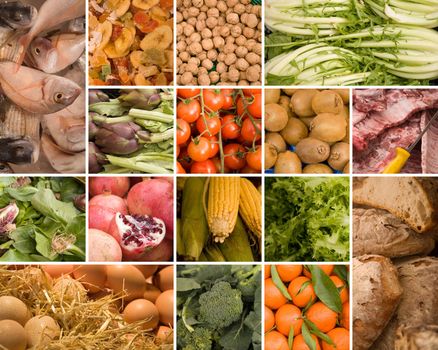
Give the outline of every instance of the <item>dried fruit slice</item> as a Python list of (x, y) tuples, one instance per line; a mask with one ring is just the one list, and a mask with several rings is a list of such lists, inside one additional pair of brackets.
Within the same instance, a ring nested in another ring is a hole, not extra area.
[(124, 215), (117, 212), (110, 226), (109, 232), (119, 243), (122, 249), (124, 260), (138, 259), (144, 253), (159, 245), (165, 237), (166, 230), (164, 222), (158, 218), (146, 215)]
[(161, 50), (168, 48), (171, 44), (173, 40), (173, 35), (172, 30), (168, 25), (163, 25), (158, 27), (152, 32), (146, 35), (140, 43), (140, 47), (144, 50), (153, 48)]
[(133, 0), (132, 5), (137, 8), (144, 10), (148, 10), (155, 6), (159, 4), (159, 0)]

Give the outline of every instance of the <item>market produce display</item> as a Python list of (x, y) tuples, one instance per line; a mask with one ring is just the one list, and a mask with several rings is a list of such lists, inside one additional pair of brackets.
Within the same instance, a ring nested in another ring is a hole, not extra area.
[(89, 181), (88, 226), (88, 257), (90, 261), (167, 261), (173, 259), (173, 179), (168, 177), (141, 178), (133, 177), (90, 177)]
[(349, 220), (350, 182), (348, 177), (266, 177), (265, 182), (265, 261), (349, 261)]
[(138, 0), (90, 0), (88, 16), (89, 38), (88, 45), (89, 79), (90, 85), (117, 85), (158, 86), (173, 85), (173, 2), (169, 0), (154, 0), (150, 1)]
[(76, 174), (85, 172), (85, 42), (85, 0), (71, 0), (59, 2), (58, 0), (40, 1), (1, 1), (0, 6), (0, 166), (2, 173), (67, 173)]
[(265, 156), (265, 169), (267, 173), (349, 173), (350, 148), (349, 139), (349, 89), (318, 90), (314, 89), (265, 89)]
[(124, 90), (89, 90), (89, 173), (113, 173), (120, 174), (135, 173), (168, 174), (173, 173), (173, 144), (174, 140), (173, 93), (170, 89), (129, 89)]
[(261, 173), (261, 163), (262, 147), (261, 149), (262, 101), (261, 89), (177, 89), (178, 98), (177, 111), (177, 173), (228, 173), (232, 172), (249, 173)]
[(349, 273), (349, 266), (341, 265), (265, 265), (264, 276), (265, 295), (264, 300), (264, 329), (265, 333), (264, 344), (264, 350), (304, 350), (308, 349), (325, 350), (350, 350), (350, 340)]
[(265, 66), (265, 80), (268, 85), (321, 85), (325, 86), (344, 85), (429, 85), (433, 80), (438, 78), (438, 30), (438, 4), (436, 0), (367, 0), (363, 1), (347, 0), (267, 0), (265, 11), (265, 23), (268, 34), (265, 39), (267, 62)]
[(11, 350), (38, 350), (61, 349), (67, 350), (88, 349), (100, 349), (104, 350), (125, 349), (173, 350), (173, 311), (174, 303), (173, 280), (173, 267), (163, 265), (23, 265), (19, 266), (0, 266), (0, 348)]
[(252, 350), (261, 349), (262, 338), (261, 333), (261, 267), (257, 265), (188, 265), (177, 267), (177, 349), (184, 350), (205, 350), (212, 349), (235, 350)]
[(430, 89), (353, 89), (353, 142), (354, 150), (353, 169), (355, 173), (381, 173), (396, 155), (396, 148), (399, 147), (407, 149), (417, 138), (428, 124), (430, 120), (431, 124), (419, 142), (410, 153), (412, 153), (402, 170), (403, 173), (424, 173), (429, 174), (438, 173), (438, 154), (436, 150), (436, 143), (438, 139), (438, 120), (431, 120), (434, 114), (438, 112), (438, 90)]
[(0, 262), (76, 261), (85, 261), (85, 179), (77, 177), (36, 177), (32, 178), (26, 177), (0, 177)]
[(261, 59), (262, 47), (261, 43), (262, 29), (261, 15), (262, 9), (260, 0), (208, 0), (204, 1), (194, 0), (178, 0), (176, 17), (177, 23), (177, 84), (181, 86), (190, 85), (208, 86), (213, 85), (261, 85)]
[(438, 322), (437, 312), (438, 298), (436, 291), (438, 283), (438, 253), (435, 247), (438, 205), (437, 195), (438, 183), (437, 178), (425, 177), (378, 177), (357, 177), (353, 183), (353, 287), (353, 316), (354, 348), (360, 350), (383, 350), (390, 349), (401, 350), (434, 349), (438, 346), (436, 326)]
[(261, 229), (262, 225), (261, 206), (261, 178), (225, 177), (188, 177), (178, 178), (177, 187), (178, 200), (177, 213), (177, 247), (178, 261), (256, 261), (261, 259)]

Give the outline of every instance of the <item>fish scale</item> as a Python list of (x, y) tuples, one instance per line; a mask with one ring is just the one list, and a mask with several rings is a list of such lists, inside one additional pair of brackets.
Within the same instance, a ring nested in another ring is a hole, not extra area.
[(0, 62), (5, 61), (18, 62), (19, 57), (20, 53), (20, 45), (19, 45), (17, 40), (10, 39), (0, 47)]

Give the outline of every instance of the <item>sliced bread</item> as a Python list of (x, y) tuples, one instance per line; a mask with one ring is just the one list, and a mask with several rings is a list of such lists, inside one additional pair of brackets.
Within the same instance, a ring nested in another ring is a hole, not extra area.
[(437, 217), (438, 203), (438, 178), (416, 177), (365, 177), (355, 178), (353, 184), (353, 203), (359, 204), (387, 210), (410, 226), (415, 231), (421, 233), (429, 231), (436, 227), (438, 223)]

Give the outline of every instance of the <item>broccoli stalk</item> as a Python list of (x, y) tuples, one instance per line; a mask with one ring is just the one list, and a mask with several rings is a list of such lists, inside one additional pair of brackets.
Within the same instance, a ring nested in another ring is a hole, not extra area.
[(260, 278), (261, 270), (260, 266), (255, 266), (249, 270), (246, 268), (242, 268), (233, 272), (235, 276), (238, 280), (237, 288), (240, 290), (244, 299), (253, 299), (255, 291), (260, 284), (261, 283)]
[(210, 291), (205, 292), (199, 296), (200, 312), (200, 319), (207, 324), (209, 328), (216, 330), (224, 328), (229, 326), (233, 323), (240, 319), (243, 311), (243, 304), (240, 290), (232, 288), (228, 282), (222, 281), (213, 285)]

